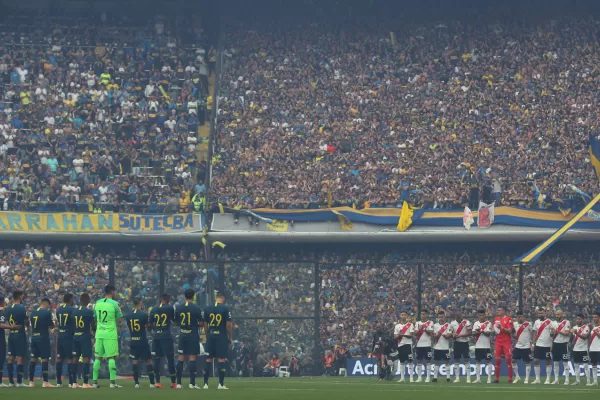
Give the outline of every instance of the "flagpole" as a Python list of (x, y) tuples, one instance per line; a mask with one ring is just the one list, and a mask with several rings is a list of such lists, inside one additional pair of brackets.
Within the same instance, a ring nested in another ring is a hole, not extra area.
[(600, 201), (600, 194), (599, 194), (589, 203), (574, 217), (545, 241), (539, 245), (527, 254), (518, 259), (516, 262), (525, 263), (529, 263), (533, 259), (538, 257), (550, 247), (576, 223), (595, 205)]

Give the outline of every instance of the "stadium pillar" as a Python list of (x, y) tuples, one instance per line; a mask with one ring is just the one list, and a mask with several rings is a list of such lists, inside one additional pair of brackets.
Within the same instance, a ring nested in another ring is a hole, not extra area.
[(221, 293), (225, 293), (225, 266), (224, 262), (220, 262), (222, 263), (219, 263), (218, 274), (218, 289)]
[(520, 264), (519, 267), (519, 291), (518, 296), (519, 312), (522, 313), (524, 308), (523, 305), (523, 300), (524, 280), (524, 269), (526, 264)]
[(109, 263), (109, 284), (114, 286), (115, 284), (116, 279), (115, 278), (115, 260), (114, 258), (110, 258)]
[(420, 318), (420, 315), (422, 307), (422, 265), (423, 264), (419, 263), (417, 269), (417, 306), (418, 310), (417, 315), (417, 319)]
[(165, 261), (161, 259), (159, 266), (159, 292), (161, 295), (166, 292), (165, 291), (165, 265)]
[(321, 285), (320, 270), (320, 263), (315, 262), (314, 267), (314, 315), (314, 353), (313, 357), (314, 363), (314, 367), (313, 376), (321, 376), (321, 352), (320, 329), (320, 289)]

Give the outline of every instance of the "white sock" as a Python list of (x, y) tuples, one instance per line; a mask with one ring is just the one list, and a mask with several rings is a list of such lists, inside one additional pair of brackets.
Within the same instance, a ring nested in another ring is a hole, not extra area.
[(593, 383), (596, 383), (597, 381), (598, 372), (598, 368), (596, 364), (595, 366), (594, 364), (592, 372), (594, 374), (592, 375)]
[(455, 375), (456, 376), (454, 377), (459, 378), (460, 374), (460, 369), (458, 361), (457, 363), (456, 361), (454, 365), (455, 371), (454, 369)]
[(530, 376), (531, 368), (531, 363), (527, 363), (525, 367), (525, 374), (526, 372), (525, 378), (528, 382)]
[(417, 363), (417, 367), (416, 374), (419, 379), (419, 376), (420, 378), (422, 371), (424, 375), (424, 370), (422, 370), (422, 363), (421, 365), (418, 361)]
[(580, 364), (578, 371), (576, 373), (576, 381), (578, 382), (580, 381), (579, 376), (580, 370), (582, 365), (583, 365), (583, 369), (586, 377), (586, 383), (589, 383), (590, 381), (590, 376), (589, 367), (588, 363), (582, 363), (584, 364)]
[(410, 363), (408, 365), (408, 372), (410, 381), (414, 380), (413, 379), (414, 365), (415, 364)]
[(434, 379), (438, 379), (439, 371), (439, 366), (440, 365), (436, 364), (434, 366)]
[(492, 372), (492, 364), (488, 363), (486, 366), (487, 382), (489, 383), (491, 382)]
[(514, 359), (512, 363), (514, 377), (515, 379), (519, 379), (518, 365), (516, 361)]
[(446, 378), (449, 379), (450, 379), (450, 365), (448, 362), (446, 365)]
[(466, 377), (467, 381), (470, 381), (471, 374), (470, 371), (471, 366), (469, 361), (468, 360), (465, 364), (466, 371)]
[(540, 365), (534, 365), (534, 369), (536, 378), (536, 380), (540, 380), (541, 370)]
[[(559, 362), (557, 361), (556, 360), (553, 364), (554, 373), (554, 377), (557, 382), (559, 378)], [(550, 377), (550, 375), (547, 376)]]
[(403, 362), (399, 362), (400, 378), (402, 380), (404, 380), (405, 370), (404, 364)]
[(552, 369), (551, 365), (548, 365), (547, 363), (546, 373), (547, 371), (547, 379), (549, 380), (551, 378), (552, 374)]
[(477, 361), (476, 364), (476, 380), (480, 381), (481, 371), (481, 365), (479, 361)]

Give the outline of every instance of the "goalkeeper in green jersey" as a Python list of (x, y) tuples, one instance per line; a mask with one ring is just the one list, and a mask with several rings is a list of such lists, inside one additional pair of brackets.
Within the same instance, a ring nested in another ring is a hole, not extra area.
[(99, 372), (101, 365), (102, 359), (107, 359), (108, 361), (111, 388), (117, 388), (122, 387), (116, 384), (116, 359), (119, 353), (118, 346), (118, 325), (122, 323), (123, 317), (119, 304), (113, 299), (116, 291), (115, 287), (111, 285), (107, 285), (104, 290), (105, 297), (97, 301), (94, 308), (95, 317), (97, 325), (95, 337), (96, 338), (95, 349), (95, 358), (93, 366), (93, 386), (97, 388)]

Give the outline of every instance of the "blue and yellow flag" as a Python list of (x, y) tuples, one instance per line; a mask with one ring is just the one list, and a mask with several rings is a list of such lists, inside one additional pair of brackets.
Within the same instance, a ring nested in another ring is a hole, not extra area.
[(528, 183), (530, 191), (533, 193), (534, 200), (538, 207), (542, 208), (541, 207), (543, 203), (543, 196), (540, 191), (535, 182), (532, 181)]
[(589, 135), (589, 145), (590, 161), (595, 170), (597, 178), (600, 180), (600, 143), (596, 137), (591, 133)]
[(590, 211), (594, 205), (600, 201), (600, 195), (598, 195), (590, 202), (574, 217), (554, 233), (551, 237), (520, 257), (513, 262), (518, 263), (533, 263), (537, 261), (545, 251), (546, 251), (556, 242), (576, 223)]
[(403, 204), (402, 208), (401, 213), (397, 227), (397, 230), (401, 231), (405, 231), (411, 226), (412, 222), (413, 211), (412, 209), (406, 201), (404, 201)]
[(587, 202), (591, 201), (592, 197), (587, 193), (586, 193), (581, 190), (576, 186), (572, 184), (569, 184), (568, 187), (570, 190), (578, 194)]
[(337, 210), (333, 209), (331, 209), (332, 212), (336, 215), (337, 215), (339, 223), (340, 223), (340, 229), (344, 231), (352, 231), (353, 229), (353, 224), (351, 220), (346, 216)]

